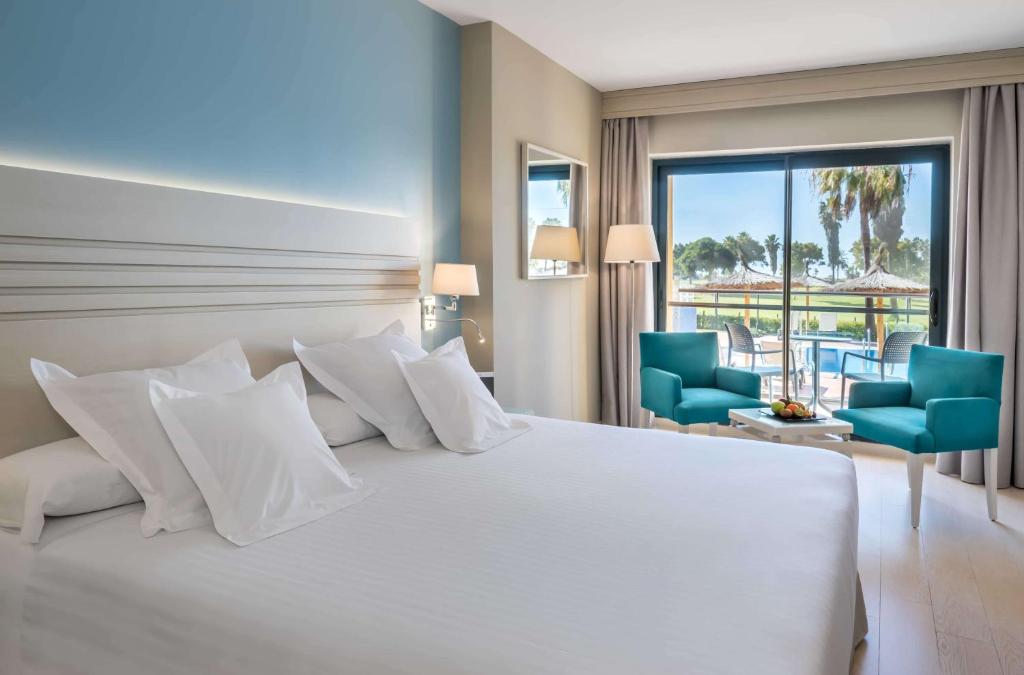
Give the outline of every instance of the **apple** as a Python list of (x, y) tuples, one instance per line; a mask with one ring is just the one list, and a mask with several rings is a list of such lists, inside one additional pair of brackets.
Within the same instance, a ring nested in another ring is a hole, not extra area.
[(794, 413), (798, 410), (800, 409), (800, 404), (796, 403), (791, 403), (785, 408), (788, 410)]
[(794, 416), (794, 412), (788, 408), (783, 408), (779, 413), (780, 416), (784, 418), (789, 418)]
[(772, 402), (771, 409), (775, 414), (779, 414), (786, 406), (785, 402), (780, 401)]

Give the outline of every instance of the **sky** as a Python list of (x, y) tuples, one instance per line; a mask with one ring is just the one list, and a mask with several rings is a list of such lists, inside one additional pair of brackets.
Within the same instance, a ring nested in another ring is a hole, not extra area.
[(548, 217), (558, 218), (563, 223), (567, 223), (568, 217), (568, 208), (563, 204), (561, 196), (557, 189), (558, 181), (550, 180), (531, 180), (529, 184), (529, 212), (528, 217), (538, 224), (542, 224)]
[[(745, 231), (761, 242), (771, 233), (783, 239), (784, 217), (784, 171), (763, 171), (753, 172), (686, 175), (674, 177), (674, 243), (684, 243), (708, 236), (720, 241), (726, 236)], [(931, 200), (931, 164), (913, 164), (907, 192), (907, 209), (904, 215), (904, 238), (930, 238)], [(811, 170), (795, 170), (793, 176), (793, 241), (813, 241), (825, 248), (825, 235), (818, 219), (818, 197), (809, 182)], [(848, 252), (852, 244), (859, 239), (859, 214), (855, 211), (840, 229), (841, 250)], [(824, 275), (824, 266), (819, 266), (817, 274)]]

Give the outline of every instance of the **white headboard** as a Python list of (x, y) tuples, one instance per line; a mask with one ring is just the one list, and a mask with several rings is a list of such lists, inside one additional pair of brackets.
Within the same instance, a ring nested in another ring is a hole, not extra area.
[(399, 317), (415, 340), (419, 334), (419, 235), (415, 223), (401, 217), (0, 165), (0, 456), (74, 434), (52, 410), (30, 374), (29, 357), (53, 361), (78, 374), (181, 363), (226, 338), (240, 337), (257, 377), (292, 358), (291, 338), (315, 342), (374, 332)]

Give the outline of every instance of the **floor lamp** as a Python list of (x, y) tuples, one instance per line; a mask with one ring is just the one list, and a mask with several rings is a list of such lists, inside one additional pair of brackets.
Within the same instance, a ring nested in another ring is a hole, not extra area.
[[(631, 377), (634, 362), (633, 347), (635, 336), (635, 273), (638, 263), (661, 262), (660, 254), (652, 226), (644, 224), (622, 224), (609, 227), (603, 262), (619, 264), (629, 263), (630, 269), (630, 291), (628, 303), (629, 310), (627, 350), (628, 370)], [(632, 406), (634, 388), (630, 381), (629, 392), (629, 405)], [(628, 418), (631, 410), (626, 412)]]

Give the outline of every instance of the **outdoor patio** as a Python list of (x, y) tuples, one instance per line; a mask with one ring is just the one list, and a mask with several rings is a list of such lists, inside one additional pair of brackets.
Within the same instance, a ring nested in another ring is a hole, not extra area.
[[(843, 391), (843, 371), (849, 379), (879, 379), (884, 359), (884, 378), (901, 378), (906, 376), (906, 363), (896, 349), (899, 342), (925, 341), (928, 329), (928, 286), (887, 272), (879, 257), (862, 276), (834, 283), (805, 274), (793, 278), (790, 293), (790, 348), (794, 356), (797, 385), (789, 396), (830, 409), (840, 407)], [(717, 331), (721, 363), (739, 367), (778, 368), (771, 381), (763, 375), (762, 399), (781, 397), (783, 279), (741, 265), (736, 272), (698, 284), (678, 283), (669, 304), (668, 329), (675, 331)], [(745, 328), (753, 340), (756, 356), (731, 350), (728, 324)], [(898, 334), (886, 350), (886, 338)], [(817, 397), (814, 393), (814, 381), (818, 383)]]

